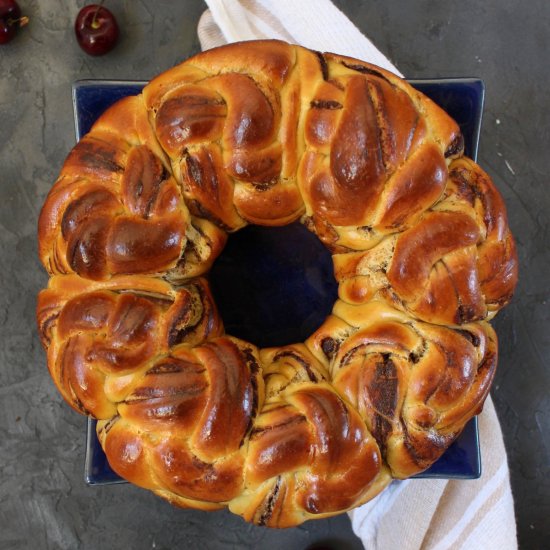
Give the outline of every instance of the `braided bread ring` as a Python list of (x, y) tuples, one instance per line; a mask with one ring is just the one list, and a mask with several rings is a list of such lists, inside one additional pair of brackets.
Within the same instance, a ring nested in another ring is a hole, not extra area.
[[(276, 40), (234, 44), (199, 54), (151, 81), (138, 96), (123, 99), (107, 111), (70, 153), (42, 209), (39, 224), (39, 255), (52, 279), (38, 299), (37, 320), (51, 375), (64, 398), (79, 412), (98, 418), (98, 436), (113, 469), (124, 478), (180, 506), (211, 510), (226, 507), (255, 524), (282, 527), (344, 512), (373, 498), (394, 478), (406, 478), (428, 468), (458, 436), (467, 421), (481, 410), (496, 369), (497, 337), (487, 321), (510, 300), (517, 280), (517, 259), (503, 201), (486, 173), (462, 155), (463, 143), (458, 127), (440, 108), (393, 74), (359, 60), (311, 51)], [(250, 223), (277, 227), (299, 219), (331, 250), (340, 293), (330, 316), (305, 342), (265, 350), (226, 334), (204, 277), (223, 248), (228, 234)]]

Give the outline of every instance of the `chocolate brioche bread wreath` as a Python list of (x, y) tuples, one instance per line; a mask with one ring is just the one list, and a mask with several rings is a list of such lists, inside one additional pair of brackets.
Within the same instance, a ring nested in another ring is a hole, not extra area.
[[(227, 507), (250, 522), (281, 528), (344, 512), (373, 498), (395, 478), (403, 479), (427, 469), (457, 437), (468, 420), (482, 409), (497, 365), (497, 339), (488, 321), (510, 300), (517, 280), (517, 258), (502, 199), (486, 173), (463, 153), (463, 141), (457, 124), (432, 102), (395, 75), (362, 61), (273, 41), (232, 44), (202, 53), (153, 79), (139, 95), (122, 99), (101, 116), (87, 135), (73, 148), (44, 204), (39, 221), (39, 254), (51, 278), (38, 300), (37, 319), (51, 374), (62, 395), (75, 410), (98, 419), (98, 436), (112, 468), (123, 478), (180, 506), (211, 510)], [(265, 349), (226, 334), (205, 278), (230, 234), (248, 224), (280, 226), (300, 219), (332, 253), (339, 291), (331, 316), (306, 341)]]

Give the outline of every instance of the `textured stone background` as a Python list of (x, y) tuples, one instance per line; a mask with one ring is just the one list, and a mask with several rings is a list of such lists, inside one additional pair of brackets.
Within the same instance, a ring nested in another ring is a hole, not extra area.
[[(345, 516), (307, 524), (295, 529), (274, 532), (250, 526), (229, 514), (176, 510), (147, 492), (128, 486), (88, 488), (83, 483), (84, 420), (62, 403), (47, 374), (44, 357), (34, 327), (35, 294), (47, 281), (36, 255), (36, 223), (40, 206), (74, 140), (70, 83), (79, 78), (147, 79), (199, 50), (195, 27), (205, 6), (201, 0), (159, 1), (107, 0), (122, 26), (122, 38), (118, 48), (105, 58), (93, 59), (78, 50), (71, 27), (83, 0), (19, 0), (31, 22), (12, 44), (0, 47), (0, 388), (0, 547), (8, 549), (47, 548), (195, 548), (272, 548), (301, 549), (322, 540), (343, 549), (360, 547)], [(478, 76), (486, 80), (487, 98), (479, 161), (490, 173), (507, 201), (510, 221), (518, 241), (522, 276), (515, 300), (494, 322), (502, 343), (499, 370), (492, 393), (502, 422), (510, 461), (521, 548), (547, 548), (550, 540), (550, 358), (548, 273), (550, 269), (549, 233), (548, 150), (550, 142), (550, 22), (550, 5), (547, 0), (465, 0), (461, 2), (422, 0), (336, 0), (336, 4), (410, 77)]]

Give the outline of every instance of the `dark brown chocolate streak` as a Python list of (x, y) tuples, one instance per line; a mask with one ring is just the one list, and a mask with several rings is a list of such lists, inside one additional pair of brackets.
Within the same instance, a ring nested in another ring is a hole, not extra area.
[(149, 219), (151, 210), (158, 197), (161, 188), (165, 180), (161, 178), (156, 183), (154, 191), (150, 196), (145, 206), (143, 217), (145, 219)]
[(481, 203), (483, 208), (483, 220), (486, 226), (488, 232), (490, 232), (494, 226), (494, 221), (490, 216), (487, 201), (487, 196), (480, 187), (477, 181), (472, 181), (466, 176), (471, 175), (466, 172), (462, 169), (453, 169), (449, 176), (454, 180), (460, 182), (461, 185), (466, 186)]
[(229, 232), (233, 230), (221, 220), (208, 210), (202, 206), (200, 202), (195, 199), (191, 199), (187, 204), (191, 213), (196, 216), (210, 221), (224, 231)]
[(462, 174), (460, 170), (453, 169), (449, 174), (449, 178), (454, 182), (457, 187), (457, 193), (459, 197), (467, 201), (472, 207), (475, 205), (476, 191)]
[(362, 231), (368, 234), (372, 234), (373, 232), (373, 227), (368, 225), (364, 225), (366, 226), (359, 226), (357, 229)]
[(321, 342), (321, 348), (323, 352), (328, 359), (332, 359), (335, 354), (338, 350), (340, 345), (338, 341), (331, 337), (324, 337)]
[(371, 75), (381, 79), (385, 81), (394, 87), (394, 84), (387, 78), (383, 74), (376, 70), (362, 65), (356, 64), (352, 64), (342, 61), (342, 64), (346, 67), (352, 70), (365, 74)]
[(71, 385), (71, 391), (73, 399), (73, 402), (81, 413), (86, 416), (93, 417), (93, 416), (90, 411), (86, 409), (86, 408), (80, 399), (79, 399), (74, 391)]
[(87, 141), (81, 141), (77, 147), (77, 149), (80, 160), (90, 167), (117, 173), (124, 171), (124, 168), (115, 162), (113, 158), (115, 154), (113, 151), (108, 151), (97, 145), (98, 144), (104, 145), (101, 140), (93, 139), (94, 143)]
[(200, 164), (195, 157), (190, 154), (187, 149), (184, 149), (183, 154), (189, 173), (193, 180), (202, 188), (203, 184), (203, 177), (201, 169)]
[(124, 335), (128, 333), (128, 327), (125, 327), (125, 324), (130, 315), (132, 316), (130, 319), (132, 327), (129, 329), (131, 330), (135, 329), (136, 325), (144, 320), (144, 316), (142, 312), (141, 316), (138, 309), (138, 316), (136, 317), (134, 304), (130, 306), (126, 305), (122, 312), (122, 314), (111, 329), (111, 334), (120, 334)]
[(242, 350), (245, 356), (246, 362), (251, 374), (250, 383), (252, 390), (252, 401), (251, 412), (248, 424), (239, 445), (240, 448), (243, 444), (247, 434), (252, 432), (255, 416), (256, 418), (258, 407), (258, 384), (256, 376), (260, 369), (260, 368), (252, 352), (251, 348), (248, 347)]
[(483, 220), (485, 224), (487, 229), (487, 233), (491, 232), (495, 226), (495, 219), (491, 217), (491, 213), (488, 202), (489, 193), (485, 192), (481, 189), (479, 184), (477, 180), (477, 174), (474, 172), (472, 172), (472, 176), (475, 182), (472, 182), (472, 186), (476, 195), (480, 201), (482, 205), (483, 209)]
[[(411, 351), (409, 354), (408, 358), (410, 362), (414, 364), (418, 363), (422, 358), (426, 352), (426, 339), (425, 341), (423, 337), (422, 340), (422, 347), (417, 351)], [(419, 337), (421, 335), (417, 333)]]
[(159, 400), (182, 396), (194, 396), (202, 393), (207, 386), (206, 380), (203, 384), (195, 384), (183, 387), (171, 387), (162, 389), (155, 387), (144, 387), (138, 388), (122, 402), (128, 405), (138, 404), (144, 402)]
[(392, 423), (386, 418), (394, 416), (397, 404), (397, 390), (398, 384), (396, 367), (388, 354), (382, 354), (382, 362), (377, 362), (375, 377), (373, 381), (368, 388), (369, 394), (376, 410), (374, 419), (373, 434), (380, 448), (382, 456), (385, 458), (387, 449), (387, 440), (392, 431)]
[(378, 92), (379, 88), (379, 83), (367, 79), (367, 87), (368, 93), (366, 94), (367, 98), (370, 103), (376, 119), (376, 148), (372, 151), (367, 151), (371, 154), (378, 155), (378, 159), (381, 165), (387, 170), (387, 157), (390, 155), (385, 151), (386, 140), (384, 139), (386, 132), (384, 124), (387, 124), (386, 118), (384, 113), (383, 108), (380, 104), (383, 97), (381, 93), (376, 93), (376, 96), (379, 101), (379, 104), (375, 103), (373, 90)]
[[(192, 285), (193, 289), (186, 289), (189, 295), (189, 299), (183, 308), (181, 312), (174, 321), (168, 335), (168, 343), (170, 347), (180, 343), (184, 340), (186, 336), (200, 324), (204, 318), (205, 313), (204, 300), (204, 292), (201, 286), (196, 284)], [(177, 326), (185, 317), (189, 315), (190, 311), (196, 303), (197, 297), (193, 294), (193, 290), (198, 294), (201, 310), (201, 315), (197, 322), (180, 329)]]
[[(67, 383), (69, 389), (69, 393), (72, 402), (81, 413), (86, 416), (94, 416), (86, 408), (82, 402), (78, 397), (72, 386), (72, 381), (70, 375), (69, 375)], [(65, 344), (59, 356), (60, 356), (61, 360), (59, 372), (59, 379), (63, 381), (66, 376), (66, 363), (65, 356), (70, 345), (74, 345), (74, 337), (71, 337)]]
[[(202, 262), (199, 248), (196, 242), (188, 240), (185, 248), (177, 264), (178, 267), (182, 266), (186, 264), (187, 260), (185, 256), (189, 253), (194, 255), (196, 262), (200, 263)], [(203, 231), (198, 225), (193, 224), (193, 228), (198, 232), (202, 239), (204, 239), (203, 244), (211, 251), (213, 246), (212, 239), (207, 235)]]
[(458, 320), (457, 324), (462, 325), (462, 324), (470, 322), (481, 319), (483, 317), (479, 317), (476, 319), (475, 311), (473, 307), (469, 305), (459, 304), (457, 311), (457, 320)]
[[(512, 299), (514, 292), (515, 291), (512, 291), (507, 294), (495, 300), (488, 302), (487, 303), (488, 306), (497, 306), (501, 308), (508, 303)], [(486, 280), (490, 280), (489, 276)]]
[[(178, 260), (176, 265), (174, 269), (176, 270), (185, 266), (188, 260), (187, 255), (190, 254), (194, 255), (196, 261), (200, 261), (200, 258), (196, 244), (191, 240), (187, 240), (185, 246), (179, 259)], [(162, 276), (166, 281), (166, 274)]]
[(285, 350), (287, 351), (282, 351), (276, 354), (274, 358), (274, 362), (278, 360), (285, 357), (290, 357), (296, 360), (305, 370), (311, 382), (316, 382), (319, 380), (313, 371), (312, 371), (310, 366), (306, 360), (298, 354), (292, 351)]
[(476, 371), (478, 375), (482, 371), (488, 369), (492, 367), (494, 368), (494, 363), (496, 358), (496, 354), (494, 352), (488, 351), (483, 360), (478, 367)]
[[(375, 114), (377, 123), (376, 126), (379, 154), (385, 170), (388, 170), (389, 160), (394, 152), (395, 146), (394, 141), (388, 130), (389, 125), (386, 114), (387, 110), (384, 104), (384, 95), (380, 88), (380, 83), (372, 80), (368, 82), (369, 97)], [(377, 101), (372, 100), (376, 96)]]
[(182, 342), (182, 341), (189, 332), (188, 327), (182, 329), (178, 328), (178, 324), (184, 319), (188, 316), (192, 306), (191, 304), (192, 298), (189, 299), (185, 306), (180, 313), (176, 318), (173, 323), (168, 334), (168, 345), (171, 347)]
[(404, 436), (403, 441), (405, 446), (411, 457), (413, 461), (417, 466), (422, 467), (427, 466), (424, 459), (419, 455), (414, 447), (411, 442), (408, 430), (406, 423), (401, 414), (400, 421), (403, 431)]
[(120, 414), (117, 414), (111, 418), (99, 431), (100, 433), (104, 433), (107, 435), (112, 428), (120, 418)]
[(439, 263), (443, 266), (451, 283), (452, 289), (453, 289), (458, 306), (453, 318), (454, 322), (457, 324), (462, 324), (466, 319), (462, 320), (460, 315), (464, 315), (467, 313), (466, 310), (461, 310), (461, 297), (456, 285), (455, 280), (453, 276), (453, 272), (450, 270), (445, 261), (444, 258), (440, 258), (434, 266)]
[(424, 402), (427, 406), (431, 398), (439, 391), (445, 392), (448, 391), (450, 383), (448, 372), (449, 369), (452, 372), (454, 370), (460, 369), (460, 365), (457, 364), (454, 353), (449, 352), (447, 348), (438, 342), (433, 342), (438, 349), (445, 360), (445, 365), (443, 374), (439, 378), (437, 383), (429, 393), (425, 397)]
[(212, 478), (216, 473), (215, 466), (210, 463), (204, 462), (194, 455), (191, 456), (191, 461), (194, 467), (201, 470), (202, 474), (208, 476), (209, 474)]
[(270, 189), (274, 186), (280, 181), (278, 177), (268, 182), (251, 182), (251, 184), (254, 188), (257, 191), (261, 192), (266, 191)]
[(476, 335), (466, 330), (462, 329), (455, 329), (455, 333), (456, 332), (469, 341), (474, 347), (478, 347), (480, 344), (480, 338)]
[[(198, 252), (196, 242), (187, 239), (183, 252), (178, 261), (177, 266), (178, 267), (185, 265), (186, 261), (185, 255), (189, 252), (195, 255), (196, 260), (200, 260)], [(212, 249), (212, 241), (197, 224), (191, 223), (193, 228), (206, 242), (206, 246)]]
[(448, 158), (455, 155), (462, 153), (464, 148), (464, 138), (461, 132), (453, 140), (449, 146), (446, 150), (444, 154), (445, 158)]
[(252, 429), (250, 436), (251, 440), (261, 436), (264, 432), (269, 432), (283, 428), (286, 428), (293, 425), (297, 425), (307, 421), (305, 416), (301, 415), (299, 416), (294, 416), (284, 421), (277, 424), (270, 425), (263, 427), (257, 427)]
[(281, 484), (281, 476), (279, 475), (276, 482), (274, 487), (271, 492), (266, 503), (264, 499), (265, 504), (264, 509), (259, 518), (258, 523), (259, 526), (265, 526), (273, 514), (273, 510), (277, 499)]
[[(365, 355), (374, 354), (378, 354), (378, 352), (368, 351), (366, 349), (369, 345), (379, 343), (375, 341), (373, 342), (369, 342), (360, 344), (348, 351), (340, 361), (339, 369), (345, 367), (356, 353), (364, 349), (365, 349)], [(382, 354), (385, 355), (390, 355), (388, 354)]]
[(160, 164), (162, 165), (162, 172), (160, 177), (163, 182), (167, 180), (171, 177), (171, 174), (164, 164)]
[(287, 409), (292, 407), (293, 406), (288, 403), (278, 403), (276, 406), (270, 407), (270, 413), (283, 409)]
[[(178, 373), (188, 370), (188, 364), (185, 369), (176, 360), (172, 362), (168, 359), (163, 362), (157, 364), (145, 372), (146, 375), (158, 375)], [(205, 372), (205, 368), (201, 367), (197, 364), (193, 371), (194, 373), (199, 374)]]
[(339, 110), (343, 108), (343, 106), (340, 102), (333, 100), (312, 100), (310, 103), (310, 107), (314, 109)]
[(151, 208), (153, 208), (153, 205), (157, 199), (159, 192), (160, 185), (162, 185), (162, 181), (154, 193), (149, 198), (146, 205), (145, 204), (145, 209), (143, 213), (143, 220), (147, 220), (151, 214)]
[[(47, 349), (51, 343), (51, 339), (50, 330), (52, 325), (58, 318), (61, 312), (55, 309), (55, 312), (51, 315), (41, 324), (40, 329), (40, 338), (43, 346)], [(53, 307), (48, 309), (54, 309)]]
[(319, 62), (322, 74), (323, 80), (327, 81), (329, 77), (329, 74), (328, 65), (324, 56), (322, 52), (316, 51), (314, 51), (315, 55), (316, 55)]
[(192, 297), (190, 297), (183, 308), (178, 316), (174, 320), (168, 334), (168, 345), (171, 347), (179, 343), (181, 343), (190, 330), (191, 329), (187, 326), (182, 329), (178, 328), (178, 324), (184, 320), (188, 316), (192, 306)]

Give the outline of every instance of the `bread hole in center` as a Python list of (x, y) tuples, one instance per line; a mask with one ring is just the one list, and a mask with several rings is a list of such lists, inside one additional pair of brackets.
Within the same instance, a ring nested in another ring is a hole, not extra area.
[(231, 235), (223, 251), (214, 264), (210, 274), (210, 282), (213, 295), (228, 334), (248, 341), (259, 347), (279, 346), (304, 341), (321, 325), (331, 311), (337, 296), (338, 287), (334, 276), (331, 254), (318, 239), (299, 222), (280, 227), (248, 226)]

